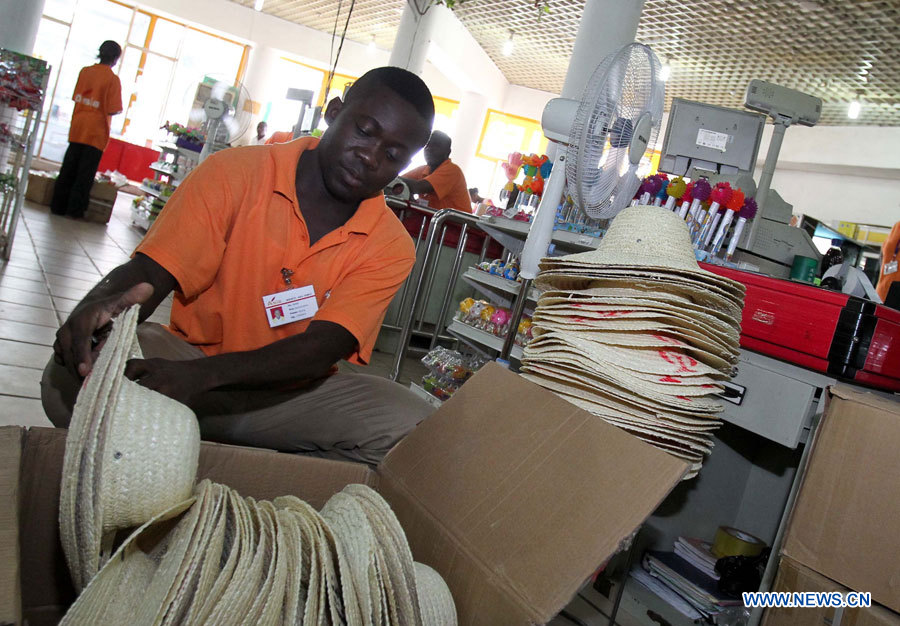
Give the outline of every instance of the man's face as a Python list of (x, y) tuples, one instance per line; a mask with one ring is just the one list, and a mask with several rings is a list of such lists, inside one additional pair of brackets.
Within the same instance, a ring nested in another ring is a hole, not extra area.
[(426, 141), (430, 130), (427, 123), (410, 104), (389, 88), (374, 87), (364, 95), (351, 96), (322, 137), (318, 147), (320, 163), (326, 188), (336, 198), (344, 202), (358, 201), (375, 196), (407, 166), (410, 160)]
[(424, 156), (427, 164), (433, 169), (445, 161), (449, 156), (449, 147), (445, 138), (438, 135), (432, 135), (429, 140), (424, 149)]

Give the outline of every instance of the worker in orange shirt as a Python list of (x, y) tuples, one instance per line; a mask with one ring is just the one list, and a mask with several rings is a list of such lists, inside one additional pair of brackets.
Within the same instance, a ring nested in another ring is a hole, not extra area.
[(51, 210), (54, 214), (82, 218), (87, 208), (91, 189), (98, 166), (109, 139), (112, 115), (122, 112), (121, 85), (119, 79), (112, 70), (121, 55), (121, 47), (116, 42), (107, 40), (99, 47), (99, 63), (81, 69), (73, 95), (74, 107), (68, 138), (69, 144), (57, 179), (51, 204)]
[(289, 142), (293, 140), (293, 130), (289, 131), (276, 131), (265, 141), (265, 145), (270, 145)]
[(400, 178), (408, 187), (411, 194), (416, 194), (429, 203), (429, 207), (438, 209), (451, 208), (463, 212), (472, 213), (472, 205), (465, 178), (461, 169), (450, 160), (451, 140), (447, 134), (440, 131), (434, 131), (424, 149), (426, 164), (405, 173)]
[(882, 301), (886, 301), (891, 284), (896, 281), (900, 280), (900, 270), (898, 270), (898, 262), (900, 262), (900, 222), (897, 222), (893, 227), (888, 237), (882, 245), (881, 260), (881, 271), (876, 290)]
[(381, 191), (425, 144), (435, 115), (432, 96), (421, 78), (400, 68), (386, 67), (369, 71), (354, 84), (343, 102), (329, 108), (329, 126), (321, 138), (305, 137), (284, 144), (239, 147), (215, 153), (197, 167), (176, 190), (129, 262), (115, 269), (86, 296), (61, 327), (41, 383), (44, 408), (54, 425), (67, 426), (81, 380), (90, 372), (112, 317), (138, 302), (144, 321), (170, 293), (175, 292), (169, 327), (143, 322), (137, 334), (145, 359), (130, 360), (124, 375), (194, 409), (204, 439), (376, 464), (390, 448), (433, 409), (405, 387), (384, 378), (355, 373), (334, 373), (339, 359), (364, 366), (369, 361), (387, 306), (415, 263), (414, 242), (385, 202)]

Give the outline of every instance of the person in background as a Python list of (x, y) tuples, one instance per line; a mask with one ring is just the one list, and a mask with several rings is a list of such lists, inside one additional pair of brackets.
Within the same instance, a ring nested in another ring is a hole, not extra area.
[(415, 264), (415, 244), (386, 203), (381, 190), (400, 173), (427, 142), (434, 118), (433, 98), (424, 82), (414, 74), (393, 66), (371, 70), (354, 83), (344, 101), (328, 107), (329, 126), (320, 139), (308, 136), (282, 144), (221, 150), (204, 161), (180, 184), (129, 261), (115, 269), (85, 296), (61, 327), (41, 384), (44, 407), (54, 425), (66, 427), (83, 378), (88, 375), (108, 332), (110, 320), (132, 304), (140, 304), (142, 321), (174, 290), (169, 327), (143, 321), (137, 329), (144, 359), (130, 359), (124, 375), (195, 410), (203, 439), (376, 464), (413, 426), (432, 412), (431, 405), (397, 382), (358, 373), (336, 373), (336, 363), (343, 359), (363, 366), (369, 361), (387, 307)]
[(120, 79), (111, 71), (121, 55), (121, 47), (116, 42), (107, 40), (99, 47), (99, 63), (81, 69), (73, 95), (74, 107), (68, 138), (69, 144), (57, 179), (51, 204), (51, 210), (54, 214), (82, 218), (88, 206), (90, 193), (98, 166), (109, 139), (112, 116), (123, 111)]
[(470, 200), (473, 204), (478, 204), (484, 201), (486, 199), (479, 195), (479, 191), (477, 187), (473, 187), (468, 189)]
[(898, 262), (900, 262), (900, 222), (897, 222), (893, 227), (888, 237), (882, 245), (881, 260), (881, 271), (876, 290), (882, 301), (886, 301), (891, 284), (896, 281), (900, 280), (900, 270), (898, 270)]
[(424, 149), (426, 164), (403, 174), (400, 178), (408, 187), (411, 194), (416, 194), (429, 203), (429, 207), (437, 209), (449, 208), (472, 214), (472, 206), (465, 178), (461, 169), (450, 160), (451, 140), (448, 135), (440, 131), (433, 131)]
[(290, 131), (276, 131), (265, 141), (265, 145), (270, 145), (291, 142), (293, 139), (293, 129)]
[(261, 145), (266, 143), (267, 122), (262, 121), (258, 123), (256, 130), (257, 134), (251, 141), (250, 145)]

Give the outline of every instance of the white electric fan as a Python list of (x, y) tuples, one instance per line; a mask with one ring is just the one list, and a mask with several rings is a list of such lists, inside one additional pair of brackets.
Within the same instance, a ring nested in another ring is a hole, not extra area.
[(233, 143), (247, 131), (251, 122), (251, 99), (247, 90), (240, 83), (236, 84), (207, 76), (198, 84), (191, 109), (188, 126), (200, 127), (204, 132), (206, 138), (200, 156), (201, 162), (211, 154)]
[(659, 79), (660, 61), (647, 45), (632, 43), (609, 55), (594, 72), (580, 101), (558, 97), (547, 103), (542, 116), (542, 125), (546, 138), (558, 144), (553, 167), (528, 235), (522, 255), (521, 272), (523, 279), (535, 279), (540, 259), (546, 255), (551, 238), (557, 210), (568, 178), (568, 192), (577, 206), (591, 219), (610, 219), (630, 203), (640, 184), (637, 172), (642, 158), (659, 133), (664, 103), (664, 83)]

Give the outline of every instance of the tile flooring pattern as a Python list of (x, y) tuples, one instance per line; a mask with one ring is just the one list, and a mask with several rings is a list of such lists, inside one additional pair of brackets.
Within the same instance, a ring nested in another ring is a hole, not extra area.
[[(43, 369), (51, 355), (56, 330), (83, 296), (108, 272), (128, 259), (144, 233), (131, 225), (129, 208), (133, 196), (120, 193), (110, 222), (106, 225), (73, 220), (50, 214), (47, 207), (26, 203), (18, 225), (9, 263), (0, 262), (0, 425), (50, 426), (41, 406), (39, 384)], [(393, 356), (376, 352), (369, 367), (340, 363), (340, 370), (387, 376)], [(149, 320), (166, 324), (171, 308), (171, 298), (163, 303)], [(404, 374), (421, 377), (424, 367), (414, 359), (409, 359)]]

